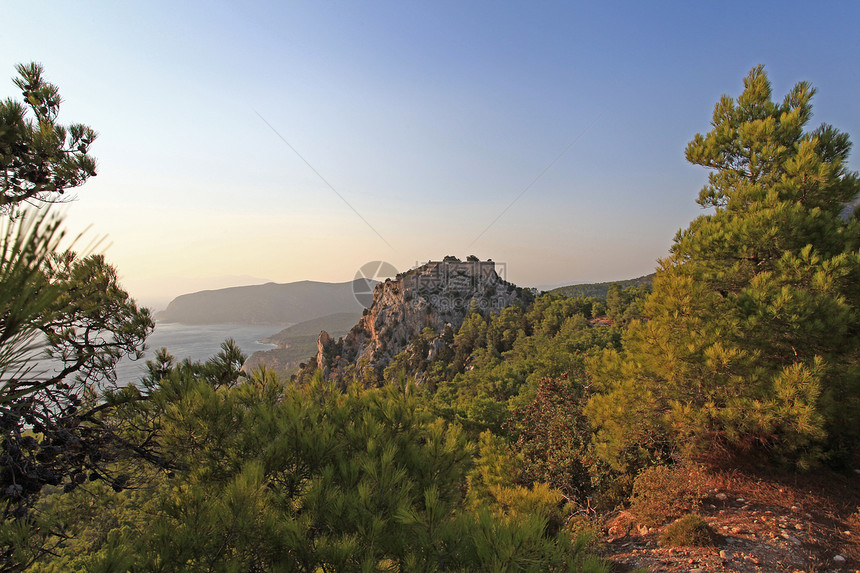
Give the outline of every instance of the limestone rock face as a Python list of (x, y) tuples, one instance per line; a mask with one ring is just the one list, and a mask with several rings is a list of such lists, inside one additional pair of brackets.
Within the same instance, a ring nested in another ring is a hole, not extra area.
[(333, 342), (329, 334), (324, 329), (319, 336), (317, 344), (317, 354), (316, 358), (317, 368), (323, 371), (324, 376), (328, 375), (327, 371), (328, 367), (326, 363), (328, 357), (331, 353)]
[[(408, 348), (413, 337), (428, 328), (440, 335), (448, 324), (456, 331), (472, 309), (487, 313), (496, 313), (522, 299), (522, 290), (498, 276), (493, 261), (470, 261), (464, 262), (446, 257), (446, 261), (433, 261), (376, 285), (373, 292), (373, 303), (355, 327), (341, 341), (335, 342), (324, 331), (320, 336), (315, 365), (328, 378), (342, 372), (350, 365), (355, 365), (356, 373), (369, 382), (380, 380), (384, 369), (395, 355)], [(434, 354), (440, 350), (435, 341), (430, 350)]]

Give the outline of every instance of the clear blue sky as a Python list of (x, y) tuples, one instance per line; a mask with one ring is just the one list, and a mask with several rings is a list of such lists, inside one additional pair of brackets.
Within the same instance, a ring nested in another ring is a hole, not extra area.
[[(751, 66), (764, 63), (778, 99), (798, 80), (810, 80), (818, 90), (813, 123), (827, 122), (860, 138), (859, 4), (855, 2), (670, 3), (432, 2), (268, 2), (229, 4), (215, 2), (63, 3), (33, 1), (6, 5), (0, 47), (0, 97), (19, 97), (10, 80), (17, 62), (40, 61), (65, 98), (61, 121), (88, 123), (101, 134), (92, 151), (99, 161), (99, 174), (77, 192), (78, 200), (67, 209), (69, 226), (109, 237), (108, 255), (133, 293), (148, 303), (188, 290), (258, 278), (284, 282), (306, 279), (348, 281), (365, 261), (385, 259), (401, 269), (449, 254), (505, 261), (509, 280), (528, 287), (622, 279), (649, 273), (667, 250), (675, 233), (701, 211), (694, 201), (707, 173), (684, 162), (683, 149), (694, 133), (708, 131), (713, 105), (722, 93), (737, 95)], [(259, 118), (263, 116), (370, 225), (372, 229)]]

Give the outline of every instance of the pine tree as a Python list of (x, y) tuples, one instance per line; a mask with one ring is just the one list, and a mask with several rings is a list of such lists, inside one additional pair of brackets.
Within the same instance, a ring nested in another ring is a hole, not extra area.
[[(37, 552), (44, 533), (51, 531), (50, 523), (33, 510), (44, 487), (59, 486), (69, 493), (89, 479), (104, 479), (117, 489), (124, 487), (128, 476), (116, 470), (115, 460), (131, 455), (157, 461), (149, 446), (122, 439), (116, 431), (123, 421), (107, 422), (104, 416), (115, 405), (105, 402), (103, 393), (116, 382), (115, 364), (124, 356), (139, 356), (153, 323), (148, 310), (139, 308), (119, 284), (116, 270), (100, 255), (83, 256), (58, 250), (64, 236), (61, 217), (47, 209), (39, 211), (23, 209), (23, 205), (58, 202), (65, 192), (95, 175), (95, 163), (87, 151), (96, 134), (84, 125), (61, 126), (56, 122), (61, 100), (57, 87), (44, 81), (40, 65), (18, 65), (19, 78), (14, 81), (25, 97), (25, 104), (10, 99), (0, 103), (0, 298), (0, 503), (0, 569), (19, 569), (33, 554), (22, 550), (22, 543)], [(27, 118), (28, 105), (36, 119)]]
[(744, 92), (735, 101), (726, 95), (716, 104), (710, 133), (696, 135), (685, 151), (688, 161), (712, 170), (697, 202), (714, 211), (699, 217), (677, 235), (669, 257), (660, 264), (645, 310), (647, 320), (633, 323), (625, 336), (623, 353), (607, 352), (591, 366), (605, 393), (592, 399), (588, 412), (597, 429), (596, 448), (608, 460), (620, 468), (677, 452), (762, 451), (806, 466), (823, 456), (846, 456), (857, 437), (856, 423), (848, 423), (860, 410), (860, 372), (858, 368), (858, 305), (860, 220), (844, 216), (845, 205), (856, 198), (860, 185), (846, 163), (850, 147), (848, 136), (827, 125), (807, 132), (815, 90), (805, 82), (798, 83), (780, 104), (771, 101), (771, 86), (761, 65), (747, 75)]
[[(42, 66), (35, 63), (17, 65), (19, 77), (14, 80), (24, 99), (23, 103), (10, 99), (0, 102), (0, 200), (0, 213), (15, 213), (23, 203), (32, 204), (60, 202), (68, 189), (80, 186), (90, 177), (96, 175), (96, 162), (89, 154), (89, 147), (96, 138), (96, 132), (83, 124), (72, 124), (67, 127), (57, 123), (61, 100), (58, 88), (44, 79)], [(34, 117), (28, 118), (28, 110)]]

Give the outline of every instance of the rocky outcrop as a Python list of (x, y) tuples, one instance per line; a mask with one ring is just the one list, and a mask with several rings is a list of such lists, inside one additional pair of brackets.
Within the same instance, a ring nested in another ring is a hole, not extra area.
[[(318, 352), (312, 363), (327, 379), (353, 368), (359, 379), (369, 382), (380, 380), (384, 369), (395, 355), (408, 348), (413, 338), (428, 328), (439, 336), (448, 325), (456, 331), (470, 312), (496, 313), (522, 299), (523, 290), (499, 277), (492, 261), (460, 261), (449, 256), (443, 261), (433, 261), (375, 286), (372, 305), (364, 314), (357, 325), (342, 339), (335, 341), (324, 331), (318, 339)], [(440, 342), (431, 344), (431, 351), (439, 351)]]
[(316, 364), (318, 369), (323, 371), (323, 375), (326, 379), (329, 374), (329, 368), (327, 364), (333, 343), (333, 340), (327, 332), (323, 330), (320, 334), (318, 339), (317, 346)]

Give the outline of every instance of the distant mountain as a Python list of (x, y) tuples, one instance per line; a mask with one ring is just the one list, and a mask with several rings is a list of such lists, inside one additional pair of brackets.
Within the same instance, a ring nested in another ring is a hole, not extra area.
[(124, 288), (132, 295), (138, 304), (145, 306), (154, 311), (164, 310), (171, 301), (178, 296), (187, 293), (228, 288), (237, 286), (260, 285), (274, 281), (270, 279), (246, 275), (229, 275), (202, 277), (173, 276), (123, 279), (122, 283)]
[(276, 334), (260, 340), (259, 342), (278, 345), (274, 349), (254, 352), (245, 363), (243, 368), (249, 371), (261, 366), (265, 366), (287, 376), (295, 373), (303, 362), (308, 362), (317, 350), (317, 344), (321, 331), (326, 331), (333, 337), (340, 337), (345, 335), (359, 322), (362, 312), (347, 312), (333, 314), (296, 324), (285, 329)]
[(651, 287), (655, 273), (632, 279), (617, 281), (598, 283), (579, 284), (560, 287), (553, 289), (548, 292), (569, 297), (591, 297), (606, 298), (609, 288), (612, 284), (616, 284), (623, 289), (632, 286), (644, 286)]
[[(301, 281), (287, 284), (271, 283), (202, 291), (177, 297), (161, 312), (156, 314), (156, 319), (161, 322), (176, 322), (186, 324), (261, 324), (284, 325), (306, 321), (335, 313), (361, 313), (364, 309), (354, 296), (354, 281), (339, 283), (330, 283), (310, 281)], [(358, 291), (367, 290), (365, 280), (361, 279), (355, 286)]]

